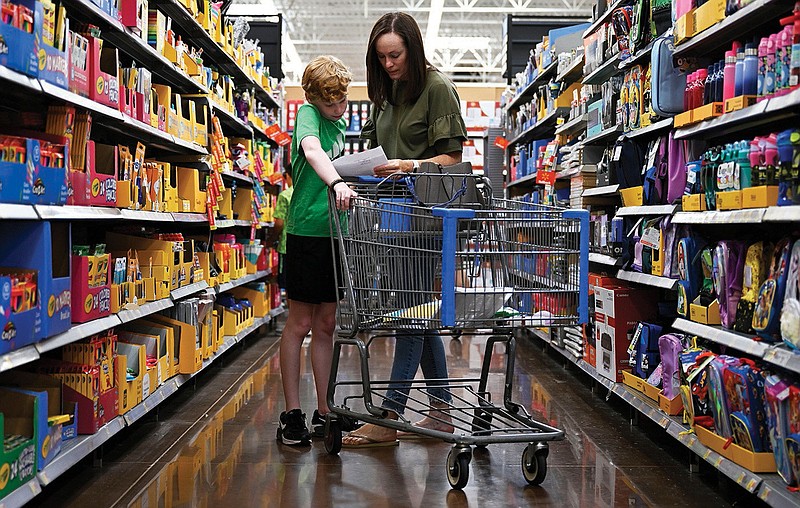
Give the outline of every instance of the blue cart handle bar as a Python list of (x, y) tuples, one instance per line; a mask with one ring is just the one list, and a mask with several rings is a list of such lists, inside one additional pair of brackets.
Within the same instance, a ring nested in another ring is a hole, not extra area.
[(442, 258), (442, 287), (441, 320), (443, 327), (454, 327), (456, 323), (455, 314), (455, 264), (457, 243), (456, 238), (458, 219), (473, 219), (476, 214), (474, 210), (433, 207), (432, 214), (436, 217), (442, 217), (443, 221)]

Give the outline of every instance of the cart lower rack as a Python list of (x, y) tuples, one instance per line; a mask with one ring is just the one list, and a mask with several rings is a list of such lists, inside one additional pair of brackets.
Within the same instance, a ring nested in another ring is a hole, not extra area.
[[(453, 488), (463, 488), (468, 481), (471, 446), (519, 442), (529, 443), (522, 455), (523, 476), (531, 484), (540, 484), (545, 478), (549, 441), (563, 439), (563, 431), (532, 419), (524, 407), (511, 400), (515, 345), (514, 330), (524, 326), (563, 326), (586, 322), (588, 313), (588, 211), (567, 210), (517, 201), (493, 200), (472, 208), (419, 207), (413, 197), (405, 193), (365, 192), (362, 188), (347, 212), (333, 213), (332, 227), (340, 258), (336, 267), (342, 298), (338, 310), (339, 336), (335, 342), (328, 397), (331, 412), (326, 419), (325, 444), (328, 453), (339, 453), (343, 444), (339, 417), (343, 415), (402, 431), (414, 432), (455, 444), (447, 459), (447, 477)], [(488, 336), (482, 369), (478, 379), (376, 380), (370, 379), (369, 348), (377, 339), (449, 333), (457, 337), (465, 330)], [(443, 401), (431, 396), (427, 390), (434, 386), (453, 397), (446, 410), (456, 431), (451, 433), (414, 426), (403, 414), (395, 421), (381, 405), (387, 389), (401, 387), (409, 392), (407, 411), (433, 418)], [(497, 347), (504, 348), (504, 380), (500, 394), (489, 389), (490, 361)], [(340, 379), (339, 368), (343, 347), (358, 350), (360, 379)]]

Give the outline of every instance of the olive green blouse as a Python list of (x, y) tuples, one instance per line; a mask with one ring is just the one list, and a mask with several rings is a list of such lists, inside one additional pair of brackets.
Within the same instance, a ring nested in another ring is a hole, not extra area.
[[(379, 112), (374, 106), (362, 130), (361, 137), (370, 141), (371, 148), (381, 144), (388, 159), (426, 159), (438, 155), (462, 150), (462, 144), (467, 138), (466, 126), (460, 112), (460, 99), (454, 85), (446, 76), (435, 70), (428, 70), (426, 83), (421, 95), (414, 103), (392, 105), (387, 102)], [(404, 81), (395, 81), (393, 88), (394, 98), (403, 92)]]

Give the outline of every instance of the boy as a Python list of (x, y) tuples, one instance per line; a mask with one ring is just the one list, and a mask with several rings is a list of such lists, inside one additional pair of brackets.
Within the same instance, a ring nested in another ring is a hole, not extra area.
[(302, 83), (307, 103), (301, 106), (297, 113), (291, 148), (292, 158), (291, 162), (294, 190), (286, 223), (286, 285), (289, 314), (281, 337), (280, 363), (286, 410), (280, 415), (278, 439), (288, 445), (309, 445), (311, 436), (306, 424), (306, 418), (300, 407), (299, 389), (301, 348), (304, 339), (311, 330), (311, 360), (318, 405), (311, 420), (316, 435), (324, 434), (324, 415), (329, 412), (326, 399), (332, 354), (332, 344), (336, 321), (336, 306), (339, 299), (334, 267), (336, 257), (330, 236), (328, 194), (331, 189), (336, 194), (336, 205), (339, 210), (346, 210), (355, 194), (339, 176), (331, 161), (342, 153), (345, 143), (345, 122), (343, 115), (347, 107), (347, 91), (352, 75), (340, 60), (331, 56), (320, 56), (311, 61), (304, 71)]

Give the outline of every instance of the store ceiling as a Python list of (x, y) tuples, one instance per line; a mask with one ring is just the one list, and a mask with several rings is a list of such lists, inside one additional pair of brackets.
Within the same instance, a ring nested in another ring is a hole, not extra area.
[(591, 18), (591, 0), (233, 0), (228, 15), (260, 16), (281, 13), (284, 19), (283, 38), (283, 71), (289, 84), (299, 83), (305, 63), (319, 54), (332, 54), (342, 59), (354, 72), (354, 81), (362, 83), (366, 79), (364, 59), (370, 30), (374, 22), (386, 12), (401, 11), (411, 14), (419, 23), (425, 42), (429, 60), (457, 82), (501, 83), (504, 64), (503, 20), (507, 14), (530, 15), (546, 17), (577, 17), (583, 20)]

